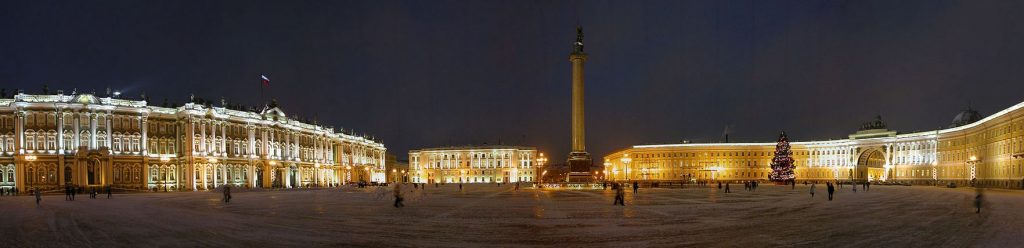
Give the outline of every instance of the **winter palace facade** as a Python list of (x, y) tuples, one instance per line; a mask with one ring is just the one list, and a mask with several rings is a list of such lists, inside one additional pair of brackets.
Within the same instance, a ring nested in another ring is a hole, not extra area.
[(537, 176), (535, 161), (539, 158), (536, 149), (532, 147), (502, 146), (489, 146), (432, 148), (417, 150), (410, 150), (409, 155), (409, 175), (411, 183), (500, 183), (533, 182)]
[(174, 108), (150, 106), (145, 102), (84, 94), (32, 95), (19, 93), (11, 99), (0, 99), (0, 188), (16, 187), (21, 192), (37, 187), (44, 191), (62, 189), (67, 184), (83, 187), (109, 186), (120, 189), (137, 190), (205, 190), (224, 185), (267, 188), (282, 187), (333, 186), (355, 181), (384, 182), (384, 145), (366, 138), (336, 132), (331, 128), (303, 123), (289, 118), (273, 103), (259, 112), (240, 111), (191, 103)]
[[(951, 183), (966, 185), (973, 183), (981, 186), (1017, 188), (1024, 182), (1024, 113), (1023, 102), (984, 118), (975, 111), (968, 109), (958, 114), (948, 129), (902, 134), (887, 129), (881, 118), (865, 124), (847, 139), (823, 141), (790, 142), (796, 165), (797, 181), (861, 181), (943, 185)], [(606, 178), (611, 180), (673, 181), (714, 180), (735, 181), (766, 180), (771, 170), (770, 165), (777, 142), (764, 143), (699, 143), (639, 145), (604, 156)]]

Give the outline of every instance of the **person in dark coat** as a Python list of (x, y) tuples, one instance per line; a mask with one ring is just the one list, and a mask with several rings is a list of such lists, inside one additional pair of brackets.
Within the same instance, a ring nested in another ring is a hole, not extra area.
[(639, 188), (638, 184), (639, 183), (634, 181), (633, 184), (633, 190), (634, 194), (637, 194), (638, 192), (638, 188)]
[(112, 186), (107, 186), (106, 188), (107, 198), (110, 199), (112, 195)]
[(617, 183), (613, 185), (613, 189), (614, 189), (616, 193), (615, 197), (615, 201), (612, 205), (619, 205), (624, 206), (624, 186), (618, 183)]
[(974, 204), (976, 208), (976, 213), (980, 213), (981, 208), (983, 199), (983, 189), (981, 188), (977, 188), (976, 191), (976, 198), (975, 196)]
[(223, 201), (226, 203), (230, 202), (231, 196), (231, 190), (230, 186), (226, 185), (225, 185), (223, 193)]
[(34, 187), (34, 194), (36, 199), (36, 203), (38, 207), (39, 206), (41, 201), (41, 192), (37, 186), (35, 189)]
[(833, 184), (831, 183), (827, 183), (827, 186), (828, 200), (831, 201), (833, 200), (833, 195), (835, 191), (835, 188)]
[(394, 192), (393, 192), (395, 199), (394, 206), (395, 208), (399, 208), (404, 207), (403, 200), (404, 200), (401, 193), (401, 189), (400, 184), (395, 183)]

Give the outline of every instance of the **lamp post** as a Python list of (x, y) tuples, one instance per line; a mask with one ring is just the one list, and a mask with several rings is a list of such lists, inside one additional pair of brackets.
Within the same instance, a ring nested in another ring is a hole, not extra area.
[(628, 164), (631, 162), (631, 157), (630, 159), (629, 154), (623, 154), (623, 158), (622, 156), (621, 161), (623, 163), (626, 177), (626, 180), (629, 181), (630, 179), (630, 168)]
[(351, 179), (352, 167), (351, 165), (347, 165), (345, 168), (344, 177), (343, 180), (342, 178), (343, 184), (347, 184), (350, 179)]
[(606, 178), (607, 177), (608, 171), (608, 169), (611, 165), (611, 163), (609, 159), (605, 159), (604, 164), (603, 163), (604, 167), (605, 176)]
[(541, 182), (543, 177), (546, 172), (544, 169), (546, 162), (548, 161), (544, 154), (545, 153), (539, 153), (539, 157), (537, 159), (538, 165), (537, 170), (538, 172), (542, 170), (544, 170), (544, 173), (541, 173), (541, 176), (537, 180), (538, 183)]
[(974, 184), (977, 174), (976, 168), (977, 164), (981, 162), (981, 160), (977, 158), (978, 157), (972, 155), (966, 163), (969, 165), (970, 172), (970, 176), (971, 180), (970, 180), (972, 188), (973, 187), (977, 187)]

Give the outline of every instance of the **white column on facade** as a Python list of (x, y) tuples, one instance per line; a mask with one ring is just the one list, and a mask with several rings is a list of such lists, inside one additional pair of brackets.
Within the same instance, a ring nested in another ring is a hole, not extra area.
[(200, 145), (199, 150), (200, 148), (199, 154), (205, 155), (207, 150), (207, 145), (206, 126), (206, 122), (201, 120), (199, 130), (200, 128)]
[(226, 146), (228, 141), (226, 138), (226, 129), (227, 123), (223, 122), (219, 124), (221, 128), (220, 149), (221, 156), (226, 156), (227, 150)]
[(226, 185), (232, 182), (231, 178), (229, 178), (227, 171), (228, 171), (227, 164), (222, 164), (221, 167), (221, 176), (223, 177), (222, 182), (222, 183)]
[(97, 147), (96, 141), (97, 129), (97, 118), (96, 113), (90, 113), (90, 126), (89, 143), (90, 141), (89, 148), (92, 149), (96, 149)]
[(214, 188), (218, 187), (219, 180), (218, 179), (218, 169), (219, 169), (217, 164), (210, 164), (212, 173), (213, 173), (212, 177), (213, 183), (213, 188)]
[(246, 150), (247, 148), (247, 153), (251, 156), (255, 154), (255, 131), (253, 127), (251, 126), (246, 126), (247, 136), (247, 138), (248, 136)]
[(217, 132), (217, 128), (218, 124), (214, 121), (211, 121), (209, 125), (210, 133), (209, 143), (207, 149), (207, 154), (211, 156), (217, 156), (219, 153), (219, 149)]
[[(57, 142), (56, 146), (59, 154), (64, 154), (66, 149), (64, 143), (63, 126), (64, 128), (62, 111), (59, 107), (55, 113), (57, 129)], [(63, 173), (63, 169), (61, 169), (58, 174)], [(63, 168), (63, 164), (57, 167)]]
[(75, 145), (74, 149), (77, 150), (79, 146), (81, 146), (82, 145), (80, 141), (81, 140), (80, 133), (80, 123), (81, 117), (80, 113), (74, 113), (74, 123), (73, 127), (74, 135), (74, 139), (73, 144)]
[(148, 133), (147, 135), (148, 128), (147, 117), (142, 116), (144, 117), (139, 117), (139, 123), (141, 131), (141, 138), (140, 136), (141, 144), (140, 143), (142, 155), (144, 156), (148, 155)]
[(24, 153), (24, 145), (25, 139), (24, 135), (25, 131), (25, 114), (22, 110), (18, 110), (17, 115), (15, 119), (16, 132), (15, 137), (16, 141), (15, 142), (15, 149), (18, 154)]
[(208, 167), (211, 165), (207, 164), (204, 167), (203, 165), (201, 176), (203, 187), (208, 189), (208, 179), (207, 181), (208, 175)]
[(107, 137), (104, 143), (105, 144), (100, 144), (101, 146), (112, 147), (113, 136), (112, 131), (112, 120), (111, 115), (112, 114), (108, 113), (104, 116), (104, 122), (106, 127), (106, 133)]

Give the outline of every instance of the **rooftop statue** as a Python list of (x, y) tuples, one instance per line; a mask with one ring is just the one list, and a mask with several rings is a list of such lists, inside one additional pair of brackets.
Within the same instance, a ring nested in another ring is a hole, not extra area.
[(575, 43), (574, 44), (573, 49), (573, 53), (576, 54), (582, 54), (584, 50), (583, 39), (584, 36), (583, 31), (581, 26), (577, 26), (577, 38)]

